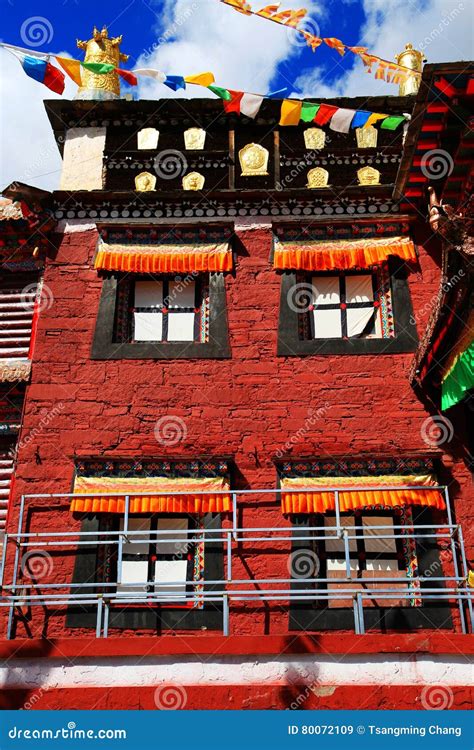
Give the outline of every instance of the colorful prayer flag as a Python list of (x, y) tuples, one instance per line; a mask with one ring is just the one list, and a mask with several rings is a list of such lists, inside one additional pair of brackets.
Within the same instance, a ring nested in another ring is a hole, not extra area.
[(51, 90), (59, 94), (63, 93), (65, 85), (65, 77), (63, 73), (52, 65), (45, 59), (41, 59), (30, 56), (24, 56), (21, 60), (22, 66), (26, 74), (30, 77), (45, 85)]
[(385, 119), (388, 116), (384, 114), (372, 113), (363, 127), (367, 127), (374, 124), (381, 119)]
[(180, 76), (168, 75), (164, 81), (163, 80), (163, 84), (175, 91), (182, 89), (186, 89), (186, 85), (184, 77)]
[(217, 95), (219, 97), (224, 100), (229, 101), (231, 100), (231, 95), (228, 89), (212, 85), (211, 85), (207, 87), (207, 88)]
[(350, 128), (351, 123), (354, 116), (354, 110), (350, 109), (339, 108), (333, 115), (329, 127), (334, 131), (344, 133), (348, 133)]
[(244, 93), (240, 103), (240, 110), (241, 114), (251, 118), (255, 118), (259, 111), (264, 98), (263, 96), (248, 93)]
[(383, 120), (381, 124), (381, 129), (394, 130), (403, 122), (407, 119), (403, 116), (390, 116)]
[(199, 85), (206, 87), (210, 86), (215, 80), (214, 75), (210, 72), (206, 72), (198, 74), (185, 77), (185, 81), (192, 84)]
[(87, 70), (95, 74), (106, 74), (114, 71), (116, 67), (112, 64), (108, 63), (98, 63), (84, 62), (80, 62), (81, 66)]
[(337, 111), (338, 107), (331, 105), (325, 104), (321, 104), (314, 120), (315, 123), (319, 125), (324, 125), (328, 123), (331, 119), (334, 113)]
[(81, 65), (80, 61), (68, 58), (60, 57), (56, 56), (55, 58), (58, 63), (67, 74), (78, 86), (82, 86), (81, 69)]
[(367, 111), (356, 111), (353, 119), (351, 123), (351, 128), (359, 128), (364, 126), (372, 113)]
[(299, 124), (302, 107), (302, 101), (285, 99), (282, 103), (280, 121), (280, 126), (286, 126), (297, 125)]
[(301, 120), (304, 122), (312, 122), (317, 114), (320, 105), (307, 102), (302, 102)]
[(240, 92), (231, 90), (228, 90), (231, 96), (231, 100), (224, 100), (223, 105), (224, 103), (224, 108), (227, 113), (235, 112), (240, 114), (240, 105), (242, 97), (244, 92)]
[(152, 78), (159, 81), (159, 82), (164, 83), (166, 79), (166, 74), (162, 71), (151, 69), (135, 69), (131, 72), (138, 76), (143, 76)]
[(130, 71), (125, 70), (117, 68), (115, 69), (117, 74), (131, 86), (138, 86), (138, 80), (135, 74)]

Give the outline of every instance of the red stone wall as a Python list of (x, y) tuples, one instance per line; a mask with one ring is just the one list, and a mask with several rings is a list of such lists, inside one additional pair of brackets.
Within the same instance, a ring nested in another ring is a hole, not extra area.
[[(353, 356), (276, 357), (280, 279), (270, 266), (271, 226), (237, 231), (241, 244), (234, 273), (225, 277), (232, 358), (227, 360), (121, 361), (93, 361), (89, 359), (102, 283), (92, 265), (97, 236), (95, 230), (64, 234), (56, 258), (47, 265), (44, 280), (55, 301), (39, 318), (31, 383), (27, 391), (13, 506), (8, 529), (16, 529), (20, 493), (58, 493), (71, 491), (74, 459), (81, 456), (156, 457), (235, 456), (237, 488), (274, 488), (276, 476), (272, 459), (278, 452), (289, 453), (285, 445), (302, 428), (305, 436), (293, 444), (292, 456), (370, 454), (432, 453), (419, 432), (428, 413), (407, 382), (413, 354)], [(419, 334), (432, 309), (439, 284), (439, 247), (423, 246), (424, 227), (418, 227), (413, 238), (419, 243), (420, 265), (409, 281)], [(455, 453), (454, 468), (443, 480), (451, 481), (457, 518), (472, 546), (471, 491), (470, 478), (461, 457), (461, 449), (453, 443), (440, 448)], [(256, 605), (239, 609), (231, 619), (232, 631), (244, 633), (286, 632), (288, 624), (285, 607), (275, 606), (272, 613)], [(71, 530), (78, 527), (63, 503), (30, 501), (27, 514), (29, 530)], [(270, 556), (250, 551), (237, 563), (233, 573), (287, 576), (287, 549)], [(175, 446), (160, 445), (154, 437), (155, 422), (166, 414), (183, 419), (187, 435)], [(272, 525), (282, 521), (274, 499), (243, 510), (245, 525)], [(74, 558), (52, 553), (55, 580), (70, 579)], [(18, 625), (19, 636), (28, 636), (46, 621), (43, 612), (38, 619)], [(62, 617), (50, 617), (47, 628), (48, 635), (64, 633)], [(323, 415), (308, 425), (310, 411), (323, 408)], [(45, 430), (40, 421), (55, 410)]]

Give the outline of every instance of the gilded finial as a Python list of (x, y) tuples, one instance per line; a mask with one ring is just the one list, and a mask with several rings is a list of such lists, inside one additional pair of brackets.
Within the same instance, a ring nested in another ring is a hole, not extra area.
[[(77, 48), (85, 50), (85, 62), (94, 63), (110, 64), (118, 68), (120, 63), (128, 60), (128, 55), (121, 52), (119, 48), (122, 41), (122, 35), (109, 38), (107, 27), (103, 26), (101, 32), (94, 26), (91, 39), (85, 41), (77, 39)], [(81, 99), (95, 99), (102, 100), (120, 98), (120, 81), (118, 75), (115, 71), (98, 74), (83, 68), (81, 72), (82, 82), (76, 98)]]
[[(423, 52), (414, 49), (412, 43), (407, 43), (404, 50), (395, 57), (397, 64), (414, 71), (418, 73), (422, 72), (424, 62), (426, 62)], [(421, 81), (421, 75), (415, 75), (408, 73), (407, 77), (399, 86), (399, 95), (403, 96), (417, 93), (419, 89)]]

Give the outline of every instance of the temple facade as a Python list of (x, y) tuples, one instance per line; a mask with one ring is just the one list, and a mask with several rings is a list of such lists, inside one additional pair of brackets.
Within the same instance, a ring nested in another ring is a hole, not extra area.
[[(41, 291), (35, 290), (34, 349), (20, 315), (8, 337), (29, 373), (1, 387), (23, 405), (15, 417), (20, 447), (5, 447), (16, 464), (3, 551), (2, 654), (6, 659), (3, 707), (67, 708), (462, 708), (469, 698), (472, 615), (469, 563), (472, 558), (472, 449), (466, 427), (473, 382), (457, 391), (457, 401), (441, 411), (439, 368), (452, 372), (452, 342), (423, 370), (431, 343), (446, 324), (458, 355), (468, 349), (470, 224), (450, 246), (430, 219), (429, 188), (448, 202), (452, 179), (458, 192), (456, 214), (469, 186), (469, 136), (456, 130), (456, 115), (473, 106), (466, 63), (461, 70), (426, 66), (418, 94), (320, 101), (314, 121), (281, 128), (277, 101), (265, 100), (256, 119), (223, 112), (222, 102), (207, 99), (134, 101), (115, 98), (46, 101), (46, 111), (63, 157), (60, 189), (40, 198), (48, 219), (48, 243), (41, 252)], [(335, 107), (413, 117), (393, 131), (371, 125), (340, 133), (327, 127)], [(31, 280), (2, 276), (0, 303), (6, 317)], [(455, 320), (437, 322), (444, 301), (448, 252), (458, 275), (447, 291), (459, 301)], [(452, 159), (454, 172), (431, 174), (426, 153), (442, 149)], [(27, 205), (32, 189), (17, 183), (4, 191), (18, 206)]]

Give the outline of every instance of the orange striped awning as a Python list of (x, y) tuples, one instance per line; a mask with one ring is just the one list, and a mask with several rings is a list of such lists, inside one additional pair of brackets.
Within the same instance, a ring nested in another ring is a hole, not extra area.
[(408, 237), (400, 237), (353, 240), (348, 241), (294, 242), (284, 242), (276, 241), (274, 252), (274, 268), (281, 270), (289, 269), (314, 271), (345, 270), (356, 268), (363, 269), (386, 261), (389, 256), (397, 256), (406, 261), (415, 261), (417, 257), (414, 244)]
[[(230, 494), (215, 494), (229, 490), (229, 482), (225, 477), (207, 478), (181, 478), (147, 477), (141, 478), (103, 477), (81, 477), (76, 477), (73, 491), (75, 495), (71, 503), (71, 512), (88, 513), (125, 513), (125, 498), (119, 495), (130, 493), (143, 493), (130, 498), (129, 513), (184, 513), (197, 514), (226, 512), (232, 508)], [(201, 492), (207, 493), (200, 496)]]
[(139, 273), (172, 273), (228, 271), (232, 269), (232, 256), (231, 245), (227, 242), (215, 244), (204, 243), (193, 245), (159, 244), (135, 245), (109, 244), (101, 243), (98, 248), (95, 260), (95, 269)]
[[(367, 477), (302, 477), (281, 479), (281, 489), (294, 491), (281, 493), (281, 505), (283, 514), (300, 513), (322, 513), (335, 510), (335, 494), (318, 488), (340, 487), (339, 496), (340, 511), (346, 512), (370, 506), (379, 505), (390, 507), (400, 507), (410, 505), (418, 505), (436, 508), (442, 510), (446, 508), (443, 496), (438, 489), (432, 489), (438, 484), (432, 475), (411, 476), (391, 475)], [(351, 490), (350, 487), (376, 487), (377, 489)], [(384, 485), (393, 489), (381, 489)], [(301, 488), (301, 492), (295, 491)]]

